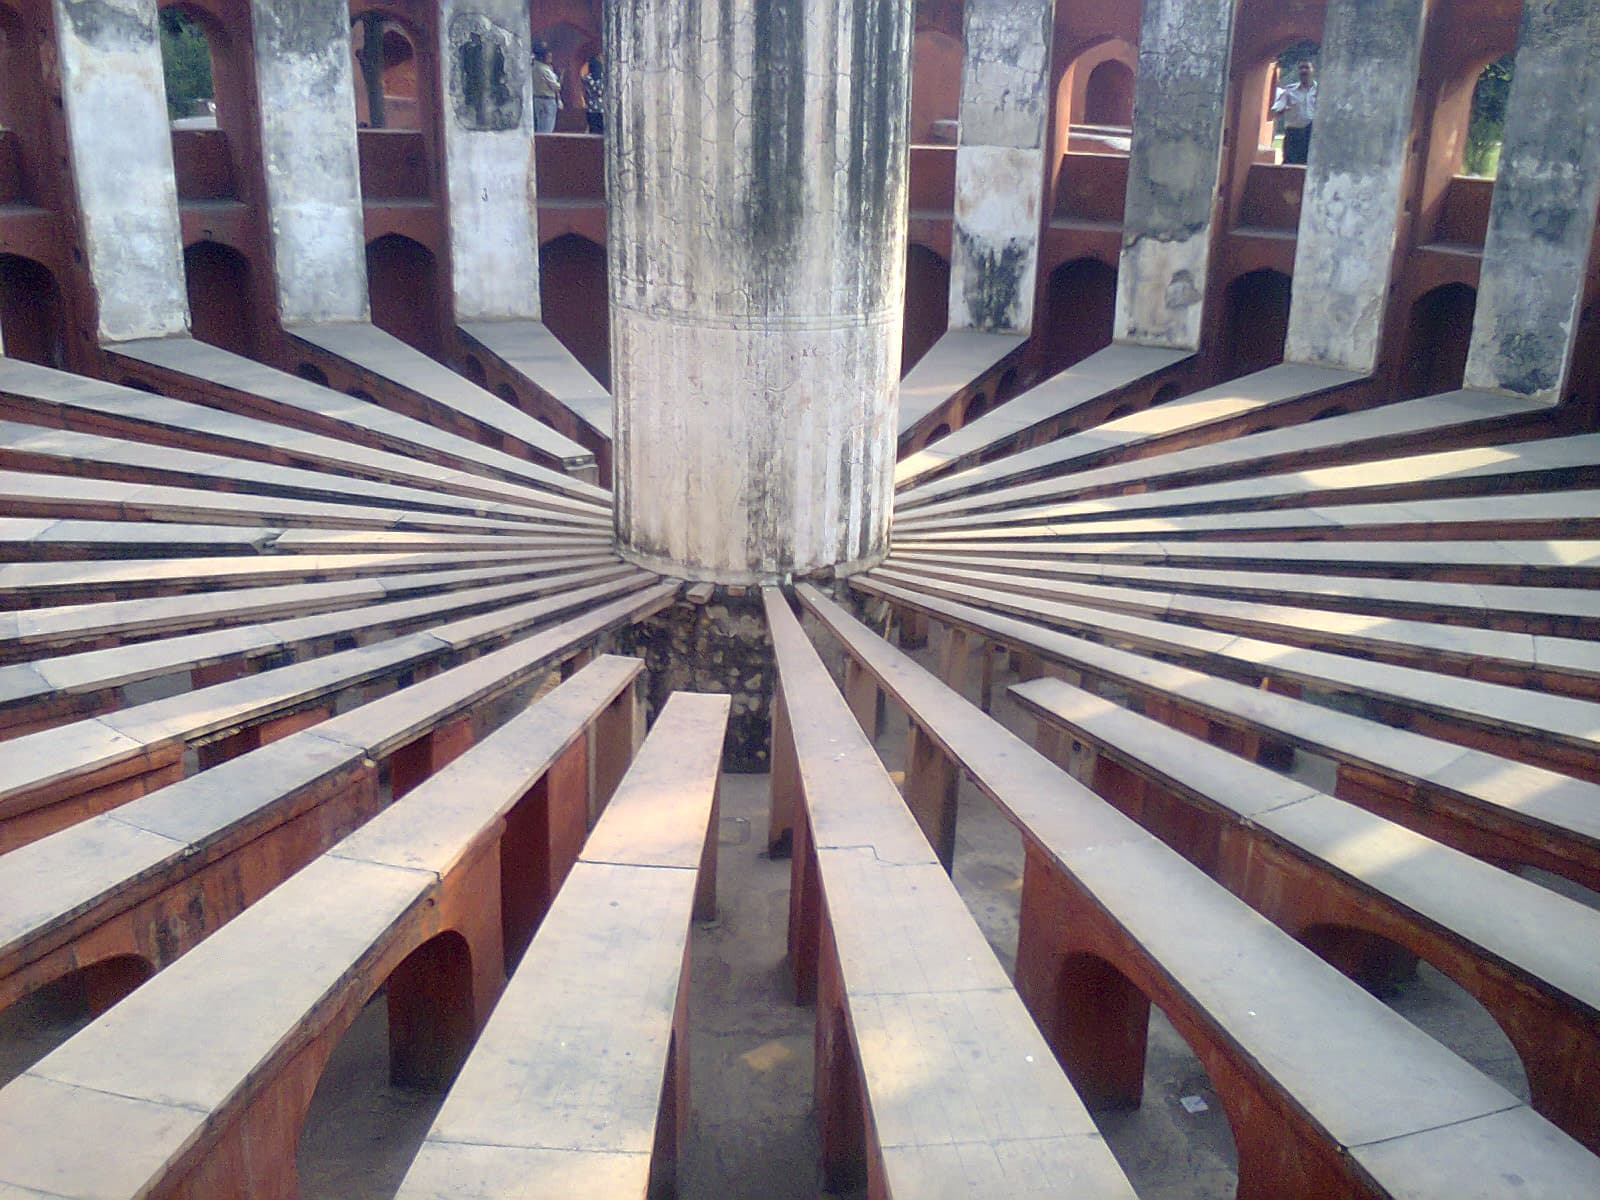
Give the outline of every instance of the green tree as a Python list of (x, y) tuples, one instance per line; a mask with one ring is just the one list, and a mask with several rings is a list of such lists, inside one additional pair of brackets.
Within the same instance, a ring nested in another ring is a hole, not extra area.
[(214, 95), (210, 54), (206, 36), (195, 23), (178, 9), (168, 8), (161, 11), (159, 25), (167, 100), (170, 116), (175, 119), (192, 115), (194, 100), (211, 99)]
[(1484, 68), (1475, 87), (1463, 157), (1463, 172), (1470, 175), (1493, 176), (1497, 171), (1507, 105), (1514, 72), (1514, 55), (1508, 54)]

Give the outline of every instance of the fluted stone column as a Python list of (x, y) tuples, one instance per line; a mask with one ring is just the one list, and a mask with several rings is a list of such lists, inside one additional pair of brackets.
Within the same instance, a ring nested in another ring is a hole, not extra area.
[(949, 299), (949, 328), (1028, 335), (1032, 327), (1041, 225), (1045, 131), (1048, 111), (1055, 0), (967, 0), (964, 9), (964, 41)]
[(1424, 0), (1332, 0), (1328, 7), (1323, 38), (1317, 117), (1304, 187), (1295, 263), (1296, 278), (1285, 349), (1285, 359), (1370, 374), (1376, 365), (1403, 209), (1408, 153), (1426, 16)]
[(608, 5), (604, 37), (615, 104), (607, 116), (607, 185), (618, 535), (623, 554), (674, 575), (734, 584), (874, 561), (886, 550), (894, 456), (906, 241), (911, 5), (898, 0), (749, 0), (735, 7), (701, 0), (640, 0)]
[(1600, 5), (1571, 0), (1565, 3), (1525, 4), (1497, 181), (1495, 185), (1466, 377), (1468, 387), (1505, 391), (1554, 403), (1566, 388), (1600, 195)]
[(342, 0), (263, 0), (251, 5), (266, 191), (280, 319), (287, 325), (365, 321), (369, 313), (348, 5)]
[(1234, 0), (1144, 0), (1143, 6), (1124, 225), (1118, 277), (1114, 334), (1117, 341), (1195, 351), (1199, 345), (1221, 155), (1233, 22)]
[(94, 5), (54, 0), (63, 105), (86, 254), (97, 297), (99, 339), (108, 342), (186, 333), (189, 320), (179, 211), (154, 0), (102, 0)]

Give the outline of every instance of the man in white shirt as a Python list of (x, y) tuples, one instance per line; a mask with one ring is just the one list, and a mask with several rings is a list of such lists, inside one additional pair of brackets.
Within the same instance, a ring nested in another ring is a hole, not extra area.
[(1297, 65), (1297, 80), (1286, 87), (1279, 88), (1271, 108), (1272, 114), (1282, 114), (1284, 134), (1283, 159), (1284, 164), (1306, 164), (1316, 108), (1318, 89), (1311, 62), (1303, 60)]

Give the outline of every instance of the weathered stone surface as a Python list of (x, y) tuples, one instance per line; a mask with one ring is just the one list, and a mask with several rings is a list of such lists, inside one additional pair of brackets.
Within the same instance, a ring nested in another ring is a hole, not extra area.
[(1199, 346), (1203, 300), (1210, 253), (1211, 224), (1220, 163), (1233, 11), (1231, 0), (1144, 0), (1126, 204), (1114, 327), (1116, 340), (1191, 350)]
[(98, 301), (98, 336), (105, 342), (185, 333), (189, 319), (171, 141), (154, 0), (56, 0), (54, 8), (60, 58), (61, 89), (86, 251)]
[(527, 0), (444, 0), (438, 18), (446, 100), (443, 115), (446, 178), (449, 200), (452, 279), (457, 319), (538, 318), (540, 311), (529, 45), (530, 18)]
[(1466, 379), (1467, 386), (1506, 391), (1554, 402), (1563, 394), (1584, 287), (1584, 273), (1600, 195), (1600, 6), (1581, 0), (1559, 0), (1525, 5), (1500, 165), (1494, 193)]
[(964, 8), (965, 32), (950, 283), (950, 329), (1022, 334), (1031, 331), (1038, 252), (1045, 124), (1048, 112), (1054, 0), (971, 0)]
[(733, 595), (731, 589), (720, 589), (708, 601), (682, 601), (645, 621), (619, 631), (617, 638), (620, 651), (643, 658), (649, 670), (647, 702), (652, 713), (660, 711), (673, 691), (693, 691), (732, 695), (733, 699), (724, 750), (724, 763), (730, 770), (762, 772), (768, 770), (773, 672), (773, 653), (758, 594)]
[(271, 0), (252, 6), (255, 58), (267, 200), (280, 317), (285, 324), (366, 320), (369, 313), (348, 9), (334, 0)]
[(675, 574), (735, 584), (879, 557), (886, 545), (894, 446), (906, 227), (910, 9), (889, 1), (798, 5), (762, 0), (733, 12), (707, 4), (609, 7), (605, 32), (617, 118), (607, 137), (608, 230), (616, 433), (617, 526), (625, 554)]
[(1377, 361), (1400, 220), (1425, 17), (1423, 0), (1333, 0), (1327, 12), (1318, 107), (1304, 189), (1296, 257), (1296, 275), (1302, 282), (1294, 291), (1285, 354), (1289, 360), (1370, 373)]

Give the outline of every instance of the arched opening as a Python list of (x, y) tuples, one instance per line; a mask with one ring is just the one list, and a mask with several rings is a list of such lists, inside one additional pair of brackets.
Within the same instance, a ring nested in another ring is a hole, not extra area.
[(926, 446), (931, 445), (940, 440), (946, 437), (951, 433), (951, 429), (949, 425), (944, 423), (940, 423), (933, 428), (923, 444)]
[(1525, 1101), (1529, 1096), (1528, 1078), (1519, 1053), (1491, 1013), (1459, 984), (1390, 939), (1363, 929), (1316, 923), (1296, 935), (1310, 949), (1434, 1039), (1441, 1042)]
[(1134, 71), (1125, 63), (1117, 59), (1108, 59), (1096, 65), (1087, 77), (1082, 124), (1123, 128), (1131, 127), (1133, 107), (1135, 78)]
[(86, 966), (40, 987), (0, 1011), (0, 1087), (23, 1073), (154, 974), (151, 964), (138, 955), (120, 955)]
[(294, 373), (301, 378), (324, 387), (329, 386), (329, 379), (326, 373), (314, 364), (302, 362), (296, 368)]
[(469, 1051), (474, 1031), (471, 950), (461, 934), (447, 930), (417, 948), (399, 965), (342, 1036), (325, 1065), (300, 1127), (295, 1161), (302, 1200), (342, 1200), (354, 1194), (393, 1195)]
[(919, 243), (910, 243), (907, 248), (906, 291), (902, 347), (902, 372), (909, 371), (939, 339), (948, 328), (950, 265), (941, 255)]
[(1091, 953), (1068, 954), (1060, 964), (1051, 1013), (1040, 1025), (1111, 1150), (1138, 1191), (1162, 1166), (1156, 1160), (1178, 1155), (1188, 1161), (1188, 1170), (1206, 1178), (1205, 1194), (1230, 1194), (1237, 1181), (1238, 1158), (1232, 1127), (1203, 1064), (1160, 1009), (1112, 964)]
[(914, 144), (953, 144), (957, 139), (963, 46), (960, 39), (938, 29), (925, 28), (917, 31), (913, 43), (910, 140)]
[(1154, 394), (1151, 401), (1151, 407), (1158, 407), (1176, 399), (1181, 395), (1182, 389), (1178, 383), (1168, 383), (1160, 387)]
[(965, 403), (963, 409), (962, 423), (964, 425), (982, 416), (990, 408), (989, 397), (985, 392), (980, 390), (968, 398)]
[(476, 356), (470, 354), (463, 357), (460, 366), (460, 373), (471, 382), (481, 388), (487, 385), (487, 376), (484, 366)]
[(356, 72), (357, 126), (371, 129), (416, 130), (421, 129), (418, 80), (418, 56), (412, 35), (401, 24), (377, 10), (369, 10), (360, 14), (353, 22), (351, 43)]
[(1052, 271), (1047, 282), (1044, 321), (1037, 326), (1035, 335), (1041, 343), (1045, 371), (1051, 374), (1061, 371), (1109, 345), (1112, 339), (1115, 310), (1117, 272), (1097, 259), (1082, 258), (1060, 265)]
[(493, 389), (495, 394), (503, 400), (514, 407), (521, 409), (521, 400), (515, 389), (509, 383), (501, 382)]
[(65, 324), (62, 298), (54, 276), (46, 267), (34, 260), (14, 255), (0, 254), (0, 335), (6, 356), (58, 369), (65, 365)]
[(186, 281), (194, 337), (240, 355), (253, 357), (256, 343), (256, 331), (251, 309), (251, 274), (248, 259), (232, 248), (212, 241), (201, 241), (186, 247), (184, 254)]
[(603, 386), (610, 387), (609, 332), (609, 308), (606, 253), (603, 247), (577, 234), (567, 234), (544, 244), (540, 249), (540, 279), (542, 314), (545, 325)]
[(1414, 398), (1458, 390), (1462, 386), (1470, 344), (1477, 295), (1475, 289), (1463, 283), (1451, 283), (1434, 289), (1419, 297), (1412, 306), (1406, 344), (1408, 348), (1402, 379), (1403, 398)]
[(388, 234), (368, 244), (366, 252), (369, 293), (373, 324), (426, 354), (437, 357), (441, 349), (442, 327), (436, 262), (432, 252), (420, 243), (398, 234)]
[(1282, 362), (1288, 326), (1292, 285), (1289, 275), (1271, 269), (1262, 269), (1247, 273), (1233, 280), (1226, 289), (1224, 305), (1224, 345), (1218, 359), (1227, 378), (1234, 378), (1265, 369)]

